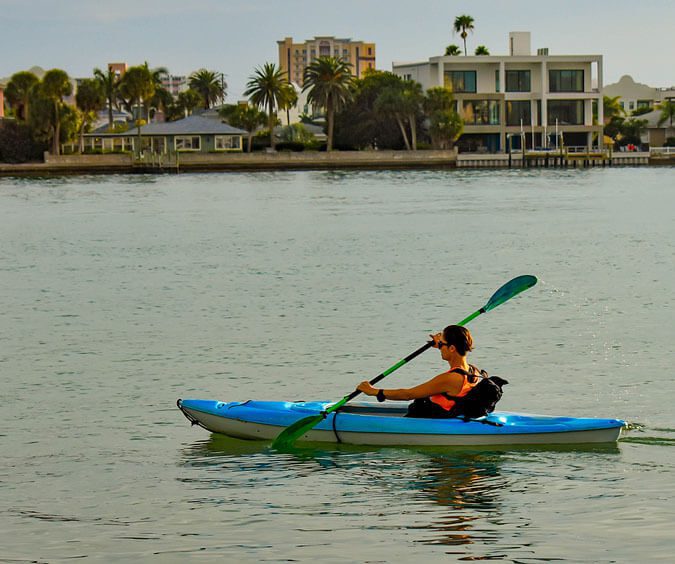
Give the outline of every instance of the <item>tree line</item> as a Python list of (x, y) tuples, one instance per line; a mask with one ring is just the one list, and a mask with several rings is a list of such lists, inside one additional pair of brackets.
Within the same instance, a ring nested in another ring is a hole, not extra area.
[[(187, 89), (174, 97), (164, 88), (162, 79), (169, 74), (165, 68), (150, 68), (147, 63), (129, 68), (120, 76), (111, 69), (94, 69), (92, 77), (79, 80), (72, 105), (64, 100), (73, 94), (73, 82), (65, 71), (57, 69), (48, 70), (42, 79), (27, 71), (15, 72), (4, 91), (15, 121), (0, 130), (0, 160), (15, 161), (37, 158), (49, 146), (53, 154), (59, 154), (61, 144), (79, 139), (80, 152), (84, 146), (84, 135), (96, 120), (98, 112), (108, 109), (108, 131), (124, 131), (129, 125), (114, 123), (114, 110), (125, 111), (132, 115), (136, 124), (141, 125), (150, 119), (153, 111), (161, 110), (168, 121), (183, 118), (198, 109), (209, 109), (219, 104), (222, 119), (248, 133), (248, 151), (252, 149), (252, 138), (263, 129), (273, 149), (276, 145), (275, 128), (280, 122), (278, 115), (296, 106), (299, 93), (288, 81), (286, 73), (273, 63), (267, 63), (257, 68), (249, 78), (244, 95), (249, 99), (247, 104), (224, 105), (228, 87), (220, 74), (203, 68), (190, 75)], [(316, 59), (305, 69), (303, 90), (307, 92), (307, 101), (322, 114), (317, 123), (325, 126), (328, 150), (332, 150), (336, 143), (342, 148), (401, 148), (416, 150), (420, 144), (442, 148), (451, 146), (462, 132), (462, 122), (455, 110), (451, 91), (441, 87), (424, 92), (421, 85), (388, 72), (371, 70), (358, 80), (353, 74), (349, 64), (340, 58), (328, 56)], [(297, 124), (284, 133), (298, 143), (309, 143), (310, 136)], [(303, 116), (304, 122), (313, 122), (312, 116)]]
[[(149, 120), (153, 111), (161, 110), (169, 120), (179, 119), (190, 114), (197, 108), (207, 109), (225, 99), (227, 87), (221, 73), (204, 69), (192, 73), (188, 80), (188, 89), (174, 97), (163, 85), (163, 79), (169, 72), (163, 67), (151, 69), (147, 63), (130, 67), (121, 75), (111, 70), (94, 69), (93, 76), (79, 81), (75, 93), (75, 105), (66, 104), (64, 99), (73, 94), (73, 81), (62, 69), (51, 69), (40, 79), (28, 70), (14, 73), (5, 87), (5, 95), (15, 121), (0, 128), (0, 160), (15, 162), (37, 158), (49, 146), (53, 154), (59, 154), (61, 145), (80, 137), (80, 151), (83, 147), (83, 136), (95, 121), (98, 112), (108, 108), (108, 131), (115, 131), (114, 111), (125, 111), (134, 116), (136, 124), (142, 124)], [(122, 131), (129, 126), (121, 124)]]
[[(307, 91), (307, 102), (321, 111), (319, 120), (306, 115), (300, 118), (306, 123), (318, 123), (324, 125), (326, 134), (326, 150), (331, 151), (335, 147), (354, 150), (370, 148), (418, 150), (421, 141), (425, 147), (450, 148), (463, 131), (463, 122), (456, 111), (453, 94), (450, 89), (443, 87), (430, 88), (426, 93), (418, 82), (404, 79), (390, 72), (373, 70), (366, 71), (361, 79), (352, 74), (350, 65), (338, 57), (326, 56), (317, 58), (306, 67), (303, 77), (303, 91)], [(230, 124), (248, 132), (248, 150), (251, 151), (251, 139), (261, 126), (266, 125), (265, 135), (269, 137), (270, 146), (274, 148), (276, 144), (274, 129), (279, 124), (278, 113), (297, 103), (297, 95), (281, 69), (271, 62), (258, 68), (248, 81), (245, 93), (250, 104), (225, 107), (221, 114)], [(296, 135), (301, 135), (301, 127), (294, 126), (284, 130)]]
[[(667, 123), (671, 129), (675, 118), (675, 102), (671, 100), (665, 100), (654, 108), (650, 106), (636, 109), (629, 115), (620, 103), (620, 96), (611, 97), (603, 96), (603, 119), (604, 133), (620, 146), (635, 145), (639, 147), (642, 143), (641, 139), (648, 126), (648, 121), (639, 117), (656, 109), (661, 112), (657, 123), (659, 127)], [(665, 146), (675, 146), (675, 137), (666, 138)]]

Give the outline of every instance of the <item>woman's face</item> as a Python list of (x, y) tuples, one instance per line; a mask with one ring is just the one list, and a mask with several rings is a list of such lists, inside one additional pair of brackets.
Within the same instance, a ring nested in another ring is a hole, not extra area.
[(440, 344), (440, 350), (441, 356), (445, 361), (449, 361), (452, 353), (456, 351), (455, 345), (448, 345), (445, 341), (441, 340), (439, 344)]

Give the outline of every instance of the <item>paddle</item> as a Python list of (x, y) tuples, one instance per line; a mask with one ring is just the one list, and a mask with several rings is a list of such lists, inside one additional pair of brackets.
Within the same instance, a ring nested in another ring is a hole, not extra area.
[[(355, 390), (317, 415), (313, 415), (299, 420), (288, 427), (278, 435), (272, 444), (272, 449), (283, 450), (293, 445), (295, 441), (318, 424), (331, 413), (338, 410), (355, 397), (359, 395), (361, 391)], [(461, 321), (457, 325), (463, 326), (481, 314), (486, 313), (538, 283), (536, 277), (529, 275), (524, 275), (515, 278), (505, 284), (496, 291), (484, 306)], [(433, 346), (433, 341), (427, 343), (403, 359), (371, 380), (370, 385), (375, 384), (425, 351)]]

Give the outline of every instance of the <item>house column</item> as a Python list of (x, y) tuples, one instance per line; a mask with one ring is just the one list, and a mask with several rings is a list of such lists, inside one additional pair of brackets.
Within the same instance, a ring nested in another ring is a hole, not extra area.
[(499, 90), (503, 93), (502, 98), (499, 103), (500, 105), (500, 148), (503, 153), (507, 152), (506, 141), (506, 90), (505, 67), (505, 61), (501, 60), (499, 63)]
[(439, 59), (438, 64), (438, 86), (444, 87), (444, 65), (443, 61)]
[[(542, 75), (541, 80), (542, 90), (541, 113), (541, 126), (548, 126), (548, 113), (547, 106), (549, 85), (547, 63), (545, 59), (542, 61), (541, 70)], [(546, 144), (542, 138), (542, 145)]]
[(598, 110), (598, 123), (601, 128), (598, 134), (598, 145), (601, 152), (604, 148), (604, 101), (602, 91), (603, 93), (603, 63), (602, 56), (599, 56), (597, 62), (597, 86), (598, 96), (597, 100)]

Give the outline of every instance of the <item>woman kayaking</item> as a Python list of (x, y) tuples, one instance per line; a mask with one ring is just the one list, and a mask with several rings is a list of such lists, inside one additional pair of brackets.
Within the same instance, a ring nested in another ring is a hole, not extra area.
[(409, 405), (407, 417), (445, 418), (463, 415), (461, 407), (462, 401), (480, 382), (487, 379), (487, 373), (467, 363), (467, 353), (473, 349), (473, 340), (469, 330), (459, 325), (450, 325), (441, 332), (431, 336), (434, 347), (440, 350), (442, 359), (449, 363), (450, 369), (419, 385), (412, 388), (392, 389), (375, 389), (367, 380), (358, 385), (357, 389), (370, 396), (376, 396), (379, 402), (387, 400), (415, 400)]

